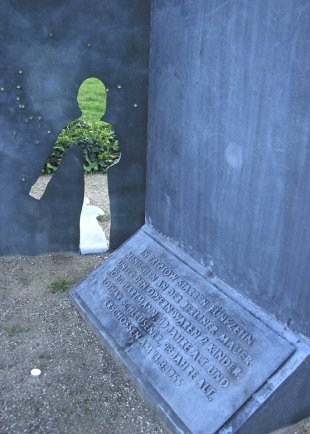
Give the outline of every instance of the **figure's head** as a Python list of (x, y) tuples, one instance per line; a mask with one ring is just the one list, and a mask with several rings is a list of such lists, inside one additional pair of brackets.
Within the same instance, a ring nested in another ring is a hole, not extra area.
[(82, 113), (82, 117), (86, 120), (93, 121), (100, 120), (105, 113), (106, 109), (106, 90), (105, 86), (102, 81), (97, 78), (93, 77), (87, 79), (83, 81), (80, 87), (78, 92), (77, 99), (80, 109)]

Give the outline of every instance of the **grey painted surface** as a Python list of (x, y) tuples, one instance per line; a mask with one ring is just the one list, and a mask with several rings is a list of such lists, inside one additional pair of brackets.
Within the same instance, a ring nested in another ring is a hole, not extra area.
[(309, 281), (310, 247), (309, 148), (310, 0), (254, 0), (252, 1), (200, 0), (194, 1), (158, 0), (153, 2), (149, 104), (147, 222), (179, 246), (200, 263), (213, 268), (214, 273), (227, 283), (298, 331), (310, 336), (310, 300)]
[[(1, 166), (0, 183), (0, 223), (1, 229), (0, 254), (34, 254), (47, 251), (68, 250), (78, 251), (79, 233), (78, 229), (79, 215), (83, 199), (83, 183), (78, 151), (70, 151), (66, 165), (67, 176), (58, 171), (56, 184), (62, 185), (61, 195), (57, 197), (56, 190), (50, 188), (48, 200), (38, 202), (28, 196), (29, 190), (36, 180), (61, 129), (80, 115), (76, 99), (78, 88), (85, 78), (95, 76), (102, 80), (109, 89), (105, 120), (114, 126), (121, 145), (122, 161), (109, 172), (112, 219), (112, 246), (117, 246), (136, 230), (144, 221), (145, 162), (149, 41), (149, 3), (142, 0), (93, 1), (81, 0), (54, 0), (42, 1), (3, 0), (1, 4), (0, 31), (0, 162)], [(60, 226), (55, 226), (58, 219)]]

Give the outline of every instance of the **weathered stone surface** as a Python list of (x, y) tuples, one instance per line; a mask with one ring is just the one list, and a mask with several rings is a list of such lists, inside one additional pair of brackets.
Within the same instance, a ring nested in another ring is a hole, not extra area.
[(177, 431), (197, 433), (213, 433), (260, 387), (294, 350), (290, 344), (236, 303), (222, 293), (180, 259), (152, 238), (142, 229), (116, 252), (72, 292), (73, 299), (98, 332), (115, 351), (147, 393), (153, 397), (155, 405), (161, 410)]
[(298, 332), (310, 337), (310, 227), (309, 223), (310, 209), (309, 191), (310, 179), (310, 137), (309, 112), (310, 90), (309, 82), (310, 70), (310, 1), (280, 0), (261, 1), (191, 0), (155, 0), (153, 4), (150, 67), (147, 194), (146, 219), (155, 229), (177, 244), (194, 259), (207, 265), (213, 263), (214, 272), (227, 284)]

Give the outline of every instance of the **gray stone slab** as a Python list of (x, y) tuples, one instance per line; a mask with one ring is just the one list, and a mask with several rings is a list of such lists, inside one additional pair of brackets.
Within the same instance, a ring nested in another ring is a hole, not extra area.
[(150, 61), (150, 71), (146, 219), (151, 225), (190, 254), (192, 258), (207, 265), (211, 264), (216, 275), (233, 288), (296, 331), (310, 337), (310, 227), (309, 223), (310, 209), (309, 191), (310, 179), (310, 122), (309, 112), (310, 90), (310, 0), (255, 0), (247, 1), (205, 0), (157, 1), (153, 1)]
[(164, 238), (161, 244), (142, 229), (119, 249), (71, 293), (72, 298), (100, 335), (112, 348), (127, 367), (137, 382), (152, 399), (155, 406), (162, 411), (176, 432), (215, 433), (236, 411), (280, 366), (294, 350), (293, 346), (239, 305), (217, 289), (182, 260), (164, 247)]
[(44, 0), (44, 8), (40, 0), (2, 0), (0, 20), (0, 49), (1, 53), (0, 82), (0, 255), (33, 255), (50, 252), (68, 251), (79, 252), (79, 222), (83, 199), (83, 154), (80, 150), (71, 148), (59, 169), (55, 172), (44, 199), (37, 200), (29, 196), (30, 189), (37, 180), (46, 161), (62, 129), (81, 116), (77, 99), (78, 88), (86, 78), (95, 77), (103, 81), (108, 89), (107, 110), (102, 120), (113, 125), (119, 142), (122, 156), (121, 161), (108, 171), (110, 203), (112, 222), (110, 234), (110, 245), (113, 249), (119, 246), (145, 222), (145, 194), (149, 48), (150, 26), (150, 2), (143, 0), (80, 0)]

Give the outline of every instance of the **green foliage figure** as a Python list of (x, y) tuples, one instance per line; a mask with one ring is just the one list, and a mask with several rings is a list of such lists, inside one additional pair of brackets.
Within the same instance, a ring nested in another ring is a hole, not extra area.
[(42, 173), (51, 173), (55, 172), (63, 158), (64, 153), (74, 144), (79, 146), (83, 150), (84, 160), (84, 173), (90, 173), (98, 171), (106, 173), (107, 168), (118, 161), (120, 156), (119, 145), (113, 129), (111, 125), (100, 120), (106, 112), (106, 89), (103, 83), (97, 78), (88, 78), (81, 85), (77, 96), (77, 100), (82, 114), (80, 118), (73, 122), (63, 129), (58, 138), (43, 169)]

